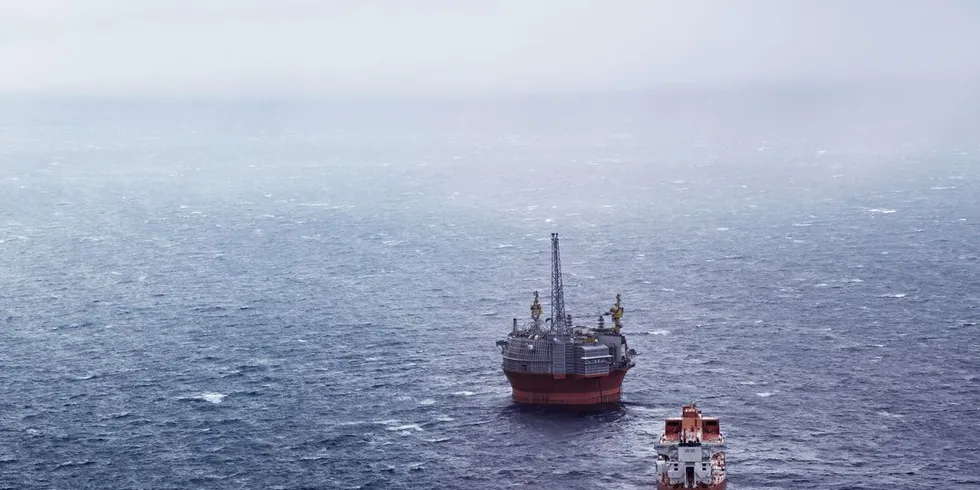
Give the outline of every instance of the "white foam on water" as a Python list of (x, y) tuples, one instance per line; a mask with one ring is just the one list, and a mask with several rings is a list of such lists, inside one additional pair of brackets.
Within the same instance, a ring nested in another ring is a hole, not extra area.
[(896, 213), (897, 211), (893, 209), (879, 208), (873, 208), (869, 210), (869, 212), (877, 214), (889, 214)]
[(880, 297), (885, 298), (902, 298), (906, 297), (906, 293), (893, 293), (889, 294), (885, 294), (880, 296)]
[(423, 431), (423, 428), (418, 424), (407, 424), (391, 427), (387, 427), (386, 430), (391, 431)]
[(436, 400), (434, 399), (429, 398), (419, 401), (419, 405), (426, 406), (430, 406), (435, 404)]
[(199, 398), (203, 400), (207, 401), (213, 404), (219, 404), (223, 402), (227, 395), (221, 393), (215, 392), (208, 392), (200, 395)]
[(904, 415), (891, 413), (886, 411), (878, 411), (877, 414), (884, 417), (890, 418), (894, 418), (899, 419), (904, 418)]
[(658, 330), (647, 332), (648, 335), (662, 335), (660, 336), (668, 335), (670, 332), (668, 330), (664, 330), (660, 329), (662, 330)]
[(763, 392), (759, 393), (756, 393), (757, 396), (762, 397), (769, 397), (773, 395), (775, 393), (769, 392)]
[(728, 231), (731, 229), (727, 227), (718, 227), (717, 229), (716, 227), (716, 231)]
[(455, 396), (462, 396), (466, 397), (475, 395), (475, 393), (471, 391), (459, 391), (452, 393)]

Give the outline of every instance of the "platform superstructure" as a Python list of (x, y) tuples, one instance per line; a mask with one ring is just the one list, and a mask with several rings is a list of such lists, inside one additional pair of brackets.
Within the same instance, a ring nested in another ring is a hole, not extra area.
[[(515, 402), (530, 404), (595, 405), (619, 402), (621, 393), (621, 385), (626, 373), (634, 364), (632, 358), (635, 354), (627, 345), (626, 337), (621, 333), (624, 309), (617, 293), (615, 303), (606, 314), (599, 315), (595, 326), (575, 326), (570, 315), (565, 310), (558, 234), (552, 234), (551, 317), (542, 320), (543, 309), (538, 293), (534, 291), (530, 323), (519, 327), (517, 318), (513, 319), (513, 328), (507, 338), (496, 342), (503, 356), (502, 368), (512, 387), (512, 397)], [(611, 318), (613, 325), (608, 327), (603, 319), (607, 316)]]
[(693, 488), (711, 490), (722, 490), (726, 488), (727, 476), (724, 449), (725, 440), (720, 428), (720, 422), (718, 418), (703, 417), (695, 403), (683, 406), (681, 418), (666, 418), (664, 432), (656, 447), (658, 455), (657, 464), (657, 490), (669, 490)]

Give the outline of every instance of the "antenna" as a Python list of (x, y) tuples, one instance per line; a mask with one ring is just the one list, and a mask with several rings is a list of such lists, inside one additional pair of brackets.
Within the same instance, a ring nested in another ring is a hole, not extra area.
[(571, 322), (565, 312), (559, 245), (558, 233), (552, 233), (551, 237), (552, 243), (552, 279), (551, 306), (552, 330), (558, 335), (562, 337), (567, 337), (571, 335), (570, 328)]

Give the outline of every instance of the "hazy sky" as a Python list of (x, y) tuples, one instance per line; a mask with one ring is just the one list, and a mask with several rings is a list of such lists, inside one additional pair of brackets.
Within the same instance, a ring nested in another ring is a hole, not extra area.
[(536, 92), (633, 89), (663, 84), (793, 80), (980, 79), (980, 1), (776, 0), (735, 1), (659, 0), (594, 1), (576, 0), (351, 0), (347, 1), (257, 0), (0, 0), (0, 92), (150, 95), (349, 94)]

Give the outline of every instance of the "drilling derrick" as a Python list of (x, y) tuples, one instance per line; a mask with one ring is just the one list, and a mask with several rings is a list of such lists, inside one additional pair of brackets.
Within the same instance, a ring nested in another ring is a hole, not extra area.
[(558, 233), (551, 233), (552, 253), (551, 303), (552, 332), (559, 338), (566, 339), (571, 336), (572, 324), (571, 320), (566, 314), (564, 301), (562, 277)]

